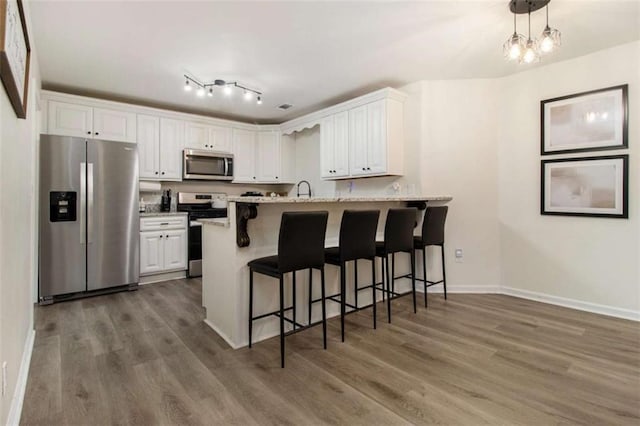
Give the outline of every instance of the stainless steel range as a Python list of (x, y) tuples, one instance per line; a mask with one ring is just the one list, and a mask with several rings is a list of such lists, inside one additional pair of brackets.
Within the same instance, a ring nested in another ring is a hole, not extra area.
[(227, 207), (226, 194), (222, 193), (191, 193), (179, 192), (177, 202), (177, 210), (188, 213), (189, 222), (188, 243), (188, 277), (197, 277), (202, 275), (202, 224), (196, 221), (200, 218), (222, 218), (227, 217)]

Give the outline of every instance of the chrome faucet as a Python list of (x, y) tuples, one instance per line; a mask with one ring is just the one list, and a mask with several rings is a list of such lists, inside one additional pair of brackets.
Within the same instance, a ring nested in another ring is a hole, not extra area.
[[(311, 198), (311, 187), (309, 182), (305, 180), (301, 180), (297, 185), (297, 196), (299, 197), (302, 195), (309, 196), (307, 197)], [(306, 183), (308, 187), (308, 191), (309, 192), (300, 194), (300, 185), (304, 183)]]

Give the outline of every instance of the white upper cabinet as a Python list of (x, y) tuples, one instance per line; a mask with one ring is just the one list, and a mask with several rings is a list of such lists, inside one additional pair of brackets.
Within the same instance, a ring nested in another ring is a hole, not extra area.
[(107, 109), (93, 108), (93, 130), (95, 138), (117, 141), (136, 143), (136, 113)]
[(92, 123), (93, 117), (93, 108), (88, 106), (72, 104), (54, 101), (49, 101), (48, 116), (48, 134), (82, 137), (91, 137), (93, 132), (93, 127)]
[(151, 180), (181, 180), (182, 174), (182, 154), (184, 135), (184, 124), (181, 120), (177, 120), (139, 114), (137, 118), (138, 123), (137, 138), (138, 142), (140, 179)]
[(349, 157), (350, 161), (350, 175), (355, 176), (364, 175), (368, 174), (367, 168), (368, 164), (367, 159), (367, 148), (368, 144), (367, 125), (367, 105), (349, 110), (349, 137), (350, 153)]
[(96, 108), (90, 106), (54, 101), (49, 101), (48, 120), (48, 134), (92, 138), (125, 142), (136, 142), (136, 114), (129, 112), (112, 109)]
[(140, 179), (155, 179), (159, 178), (160, 166), (160, 156), (159, 152), (160, 142), (160, 118), (146, 115), (138, 115), (137, 120), (137, 134), (139, 161), (139, 173)]
[(343, 112), (326, 117), (322, 120), (320, 125), (321, 137), (321, 177), (329, 179), (335, 178), (346, 177), (349, 175), (349, 112)]
[(358, 176), (403, 175), (403, 103), (394, 100), (384, 99), (349, 110), (349, 154), (350, 176)]
[(186, 129), (185, 148), (209, 150), (220, 152), (232, 152), (232, 129), (229, 127), (209, 125), (196, 122), (186, 122)]
[(281, 161), (280, 131), (259, 131), (257, 139), (257, 155), (256, 159), (257, 175), (257, 180), (264, 183), (269, 182), (277, 183), (280, 181)]
[(209, 144), (211, 149), (218, 152), (232, 152), (232, 129), (228, 127), (216, 126), (209, 126)]
[(234, 183), (253, 183), (257, 182), (256, 163), (256, 132), (247, 130), (237, 129), (233, 129), (233, 136), (234, 170)]
[(185, 148), (190, 149), (209, 149), (209, 129), (207, 125), (199, 123), (191, 122), (187, 122), (185, 126)]
[(182, 168), (185, 130), (184, 122), (180, 120), (165, 118), (160, 118), (160, 141), (159, 154), (160, 172), (162, 180), (182, 180)]

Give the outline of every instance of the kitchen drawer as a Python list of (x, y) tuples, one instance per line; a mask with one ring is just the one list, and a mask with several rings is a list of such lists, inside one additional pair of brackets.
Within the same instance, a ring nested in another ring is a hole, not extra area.
[(140, 231), (153, 231), (169, 229), (187, 229), (187, 216), (154, 216), (152, 217), (144, 217), (140, 219)]

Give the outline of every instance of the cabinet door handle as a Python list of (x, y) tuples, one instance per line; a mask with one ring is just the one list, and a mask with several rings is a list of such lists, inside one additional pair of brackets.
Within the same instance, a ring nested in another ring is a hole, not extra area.
[(156, 170), (155, 175), (158, 175), (158, 172)]
[(87, 131), (87, 134), (90, 135), (91, 133), (91, 131)]
[(159, 224), (162, 226), (163, 225), (169, 225), (169, 223), (168, 222), (164, 222)]
[(98, 135), (100, 134), (97, 132), (95, 132), (96, 137)]
[(275, 178), (275, 179), (279, 179), (277, 175)]
[(367, 167), (367, 170), (371, 170), (370, 167)]
[(163, 175), (165, 175), (165, 172), (160, 173)]
[(169, 238), (169, 235), (165, 235), (165, 238)]
[(161, 235), (158, 237), (161, 239), (164, 237)]
[(254, 175), (253, 177), (254, 181), (256, 178)]

